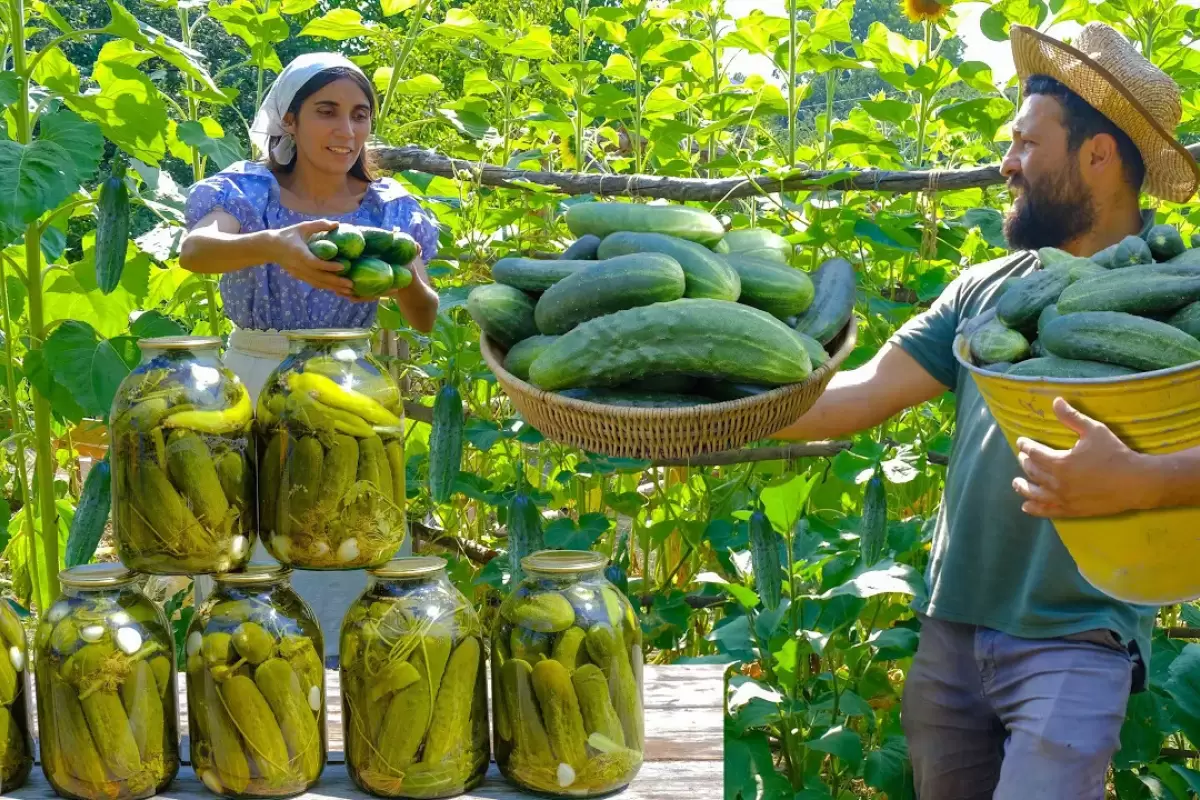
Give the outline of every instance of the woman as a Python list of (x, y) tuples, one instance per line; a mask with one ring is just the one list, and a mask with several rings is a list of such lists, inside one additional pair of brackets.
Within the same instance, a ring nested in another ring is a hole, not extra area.
[[(415, 238), (421, 251), (411, 267), (415, 278), (408, 287), (390, 292), (411, 326), (426, 333), (433, 327), (439, 303), (423, 265), (437, 250), (437, 224), (394, 179), (373, 177), (366, 147), (378, 103), (370, 82), (358, 67), (339, 54), (321, 53), (299, 56), (279, 75), (256, 115), (250, 134), (265, 157), (263, 162), (241, 161), (191, 187), (186, 210), (188, 232), (181, 243), (180, 262), (185, 269), (202, 274), (219, 274), (224, 309), (234, 326), (225, 360), (256, 399), (271, 372), (287, 354), (288, 344), (281, 331), (311, 328), (369, 328), (374, 322), (378, 301), (354, 297), (350, 280), (337, 275), (340, 265), (320, 260), (309, 252), (306, 241), (314, 233), (334, 229), (337, 222), (402, 230)], [(293, 573), (292, 584), (316, 612), (325, 636), (326, 656), (336, 654), (342, 614), (366, 584), (363, 571)], [(197, 598), (209, 591), (209, 579), (197, 577)], [(254, 558), (269, 557), (259, 542)], [(411, 553), (411, 543), (406, 540), (400, 554)]]

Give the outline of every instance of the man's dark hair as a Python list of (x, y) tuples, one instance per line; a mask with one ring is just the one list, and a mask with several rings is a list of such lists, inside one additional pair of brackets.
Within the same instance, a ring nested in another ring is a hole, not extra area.
[(1112, 135), (1116, 141), (1126, 180), (1136, 192), (1140, 192), (1145, 178), (1145, 165), (1140, 152), (1128, 135), (1109, 119), (1064, 84), (1051, 77), (1043, 75), (1033, 75), (1027, 79), (1024, 89), (1025, 96), (1036, 94), (1051, 96), (1059, 100), (1063, 110), (1062, 119), (1068, 133), (1069, 152), (1076, 152), (1084, 141), (1102, 133)]

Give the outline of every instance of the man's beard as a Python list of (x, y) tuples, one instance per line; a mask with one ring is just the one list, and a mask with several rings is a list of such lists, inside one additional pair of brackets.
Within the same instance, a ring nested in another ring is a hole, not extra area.
[(1004, 221), (1004, 234), (1011, 248), (1015, 250), (1033, 250), (1044, 247), (1060, 247), (1090, 230), (1095, 223), (1095, 212), (1090, 191), (1083, 182), (1077, 164), (1064, 167), (1057, 175), (1047, 176), (1032, 184), (1018, 178), (1015, 183), (1022, 191)]

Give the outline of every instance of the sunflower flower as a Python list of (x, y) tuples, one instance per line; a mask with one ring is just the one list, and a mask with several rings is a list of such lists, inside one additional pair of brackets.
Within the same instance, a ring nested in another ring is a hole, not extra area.
[(934, 22), (938, 21), (948, 12), (953, 0), (902, 0), (903, 11), (907, 18), (914, 23), (927, 21)]

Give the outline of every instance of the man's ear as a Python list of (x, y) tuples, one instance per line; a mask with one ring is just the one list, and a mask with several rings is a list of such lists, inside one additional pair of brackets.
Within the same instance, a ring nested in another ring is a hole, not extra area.
[(1085, 142), (1083, 146), (1087, 155), (1083, 166), (1090, 169), (1097, 176), (1113, 171), (1120, 172), (1122, 165), (1120, 155), (1116, 139), (1109, 133), (1098, 133)]

